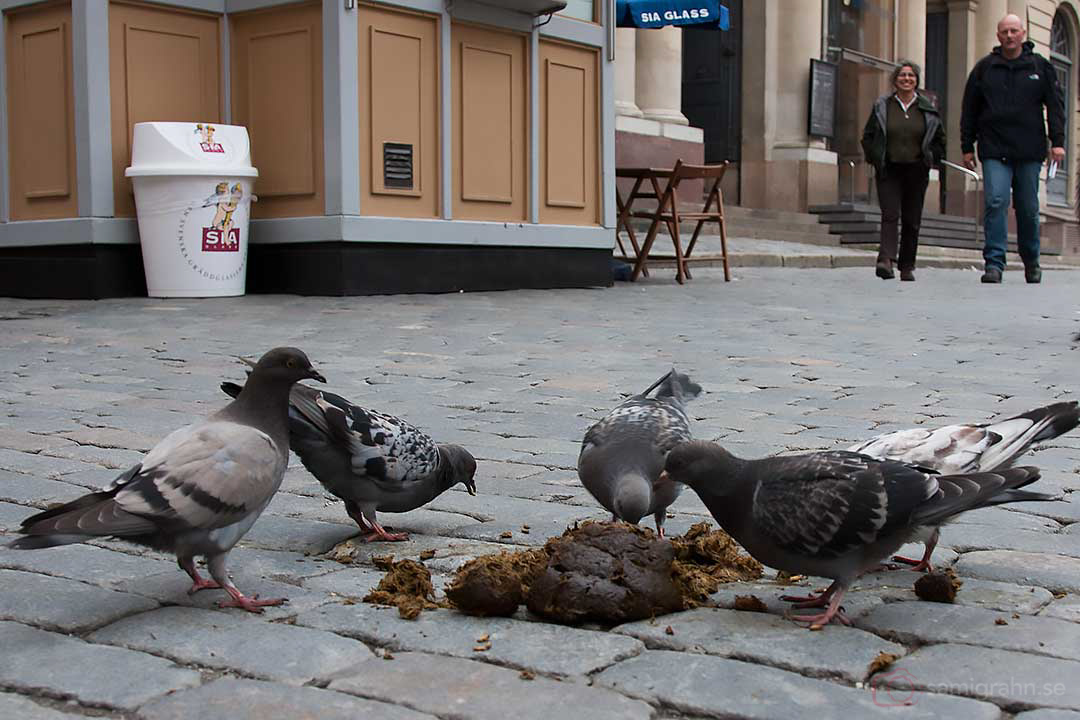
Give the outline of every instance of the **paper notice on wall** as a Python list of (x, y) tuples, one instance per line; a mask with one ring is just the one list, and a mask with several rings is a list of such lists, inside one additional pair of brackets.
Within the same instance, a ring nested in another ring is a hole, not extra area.
[(1048, 170), (1047, 175), (1047, 179), (1050, 180), (1054, 179), (1056, 175), (1058, 167), (1058, 163), (1055, 161), (1051, 161)]

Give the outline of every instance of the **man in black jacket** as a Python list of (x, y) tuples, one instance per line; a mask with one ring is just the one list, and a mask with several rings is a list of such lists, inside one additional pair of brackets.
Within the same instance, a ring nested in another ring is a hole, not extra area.
[[(983, 166), (985, 203), (984, 283), (1000, 283), (1005, 264), (1009, 195), (1011, 186), (1016, 211), (1018, 250), (1025, 267), (1025, 277), (1028, 283), (1040, 283), (1038, 182), (1042, 164), (1046, 157), (1047, 135), (1051, 143), (1050, 160), (1059, 165), (1064, 162), (1065, 118), (1063, 97), (1054, 68), (1047, 59), (1033, 51), (1033, 44), (1025, 41), (1026, 33), (1019, 18), (1009, 13), (997, 25), (997, 38), (1001, 44), (974, 66), (965, 87), (961, 118), (961, 145), (964, 166), (975, 169), (975, 144)], [(1043, 105), (1046, 109), (1046, 123), (1043, 118)]]

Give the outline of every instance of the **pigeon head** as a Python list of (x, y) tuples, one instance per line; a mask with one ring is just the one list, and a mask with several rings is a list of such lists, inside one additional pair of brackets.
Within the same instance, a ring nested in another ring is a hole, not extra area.
[(639, 473), (626, 473), (619, 476), (616, 481), (612, 502), (613, 512), (620, 519), (636, 525), (642, 518), (649, 514), (649, 510), (652, 503), (652, 484)]
[(461, 446), (450, 444), (439, 445), (443, 460), (447, 463), (449, 471), (447, 476), (448, 482), (447, 487), (451, 487), (459, 482), (463, 484), (470, 495), (476, 495), (476, 487), (474, 479), (477, 465), (474, 457)]
[(656, 398), (672, 398), (681, 403), (697, 397), (702, 391), (701, 386), (690, 379), (687, 375), (680, 373), (673, 368), (657, 387)]
[(665, 466), (661, 479), (666, 475), (668, 479), (687, 485), (693, 488), (707, 487), (715, 493), (730, 485), (723, 481), (737, 470), (739, 461), (716, 443), (701, 441), (692, 441), (679, 444), (668, 453), (665, 462)]
[(265, 353), (255, 365), (253, 372), (258, 375), (269, 380), (275, 380), (286, 381), (290, 383), (305, 379), (312, 379), (325, 383), (326, 381), (322, 374), (315, 370), (305, 353), (297, 348), (289, 347), (277, 347)]

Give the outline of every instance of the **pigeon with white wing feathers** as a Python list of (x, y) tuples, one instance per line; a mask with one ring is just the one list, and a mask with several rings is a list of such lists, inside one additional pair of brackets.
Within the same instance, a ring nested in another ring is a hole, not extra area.
[[(685, 403), (700, 394), (701, 387), (673, 369), (647, 389), (622, 403), (586, 431), (578, 461), (578, 474), (585, 488), (617, 519), (636, 524), (646, 515), (653, 515), (658, 533), (662, 538), (666, 510), (684, 489), (679, 484), (660, 480), (665, 457), (672, 447), (692, 439)], [(655, 397), (647, 397), (655, 389)]]
[[(24, 535), (11, 543), (12, 548), (29, 550), (80, 542), (92, 536), (110, 536), (176, 554), (178, 565), (194, 580), (190, 593), (209, 588), (223, 588), (232, 598), (218, 604), (223, 607), (238, 607), (251, 612), (262, 612), (262, 606), (281, 604), (285, 599), (260, 599), (243, 595), (227, 577), (226, 555), (255, 522), (281, 484), (288, 459), (288, 388), (302, 378), (326, 381), (302, 351), (284, 346), (266, 352), (254, 367), (244, 391), (234, 401), (202, 421), (173, 431), (148, 452), (142, 461), (119, 476), (110, 487), (26, 518), (19, 529)], [(205, 556), (212, 580), (203, 579), (194, 565), (195, 556)]]
[(674, 448), (667, 456), (664, 475), (692, 487), (722, 528), (755, 558), (766, 565), (795, 574), (829, 577), (834, 581), (824, 592), (806, 597), (782, 597), (799, 608), (826, 608), (822, 613), (790, 616), (795, 620), (819, 628), (834, 619), (850, 625), (840, 607), (841, 599), (853, 580), (874, 567), (904, 544), (918, 527), (939, 525), (968, 510), (1017, 501), (1052, 500), (1053, 496), (1018, 489), (1040, 478), (1037, 467), (1008, 468), (992, 473), (938, 475), (914, 466), (844, 451), (822, 452), (748, 460), (737, 458), (715, 443), (689, 442)]
[[(848, 450), (880, 459), (892, 460), (915, 465), (944, 474), (993, 471), (1010, 466), (1034, 444), (1051, 440), (1076, 428), (1080, 423), (1080, 402), (1072, 401), (1051, 404), (996, 422), (980, 424), (956, 424), (933, 429), (914, 428), (880, 435), (852, 446)], [(925, 550), (921, 561), (896, 555), (893, 560), (912, 565), (914, 570), (932, 570), (930, 559), (940, 537), (940, 527), (928, 526), (919, 530), (911, 539), (925, 543)]]
[[(390, 533), (377, 522), (376, 511), (405, 512), (421, 507), (458, 483), (463, 484), (471, 496), (476, 494), (475, 479), (476, 461), (468, 451), (458, 445), (437, 443), (428, 435), (412, 425), (395, 417), (363, 408), (338, 395), (298, 384), (292, 388), (289, 400), (289, 443), (303, 464), (327, 490), (344, 501), (347, 513), (364, 532), (363, 540), (403, 541), (409, 539), (407, 533)], [(228, 382), (221, 385), (223, 391), (233, 396), (240, 392), (240, 386)]]

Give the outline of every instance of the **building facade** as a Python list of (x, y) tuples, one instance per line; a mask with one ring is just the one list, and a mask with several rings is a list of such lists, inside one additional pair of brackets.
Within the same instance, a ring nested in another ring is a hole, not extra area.
[(124, 170), (130, 164), (132, 127), (143, 120), (243, 124), (249, 131), (257, 180), (247, 278), (249, 291), (349, 294), (608, 284), (614, 223), (614, 76), (606, 18), (610, 6), (601, 0), (305, 0), (0, 0), (3, 19), (0, 84), (0, 295), (94, 297), (144, 293), (133, 192)]
[[(1076, 243), (1075, 203), (1079, 150), (1076, 55), (1080, 46), (1080, 3), (1075, 0), (725, 0), (732, 18), (731, 31), (721, 32), (691, 28), (656, 30), (618, 29), (616, 44), (615, 99), (617, 164), (668, 165), (675, 156), (734, 163), (726, 178), (725, 200), (743, 206), (805, 212), (811, 205), (867, 200), (871, 179), (858, 142), (874, 98), (889, 89), (889, 70), (897, 59), (910, 59), (923, 66), (923, 87), (936, 97), (946, 122), (949, 160), (960, 163), (959, 120), (964, 85), (974, 63), (996, 45), (996, 23), (1007, 13), (1016, 13), (1026, 24), (1028, 40), (1056, 66), (1065, 95), (1069, 130), (1066, 168), (1043, 185), (1044, 236), (1053, 241)], [(830, 61), (836, 65), (834, 134), (830, 138), (810, 135), (808, 125), (810, 59)], [(931, 184), (927, 210), (974, 216), (982, 204), (973, 180), (948, 169)]]

